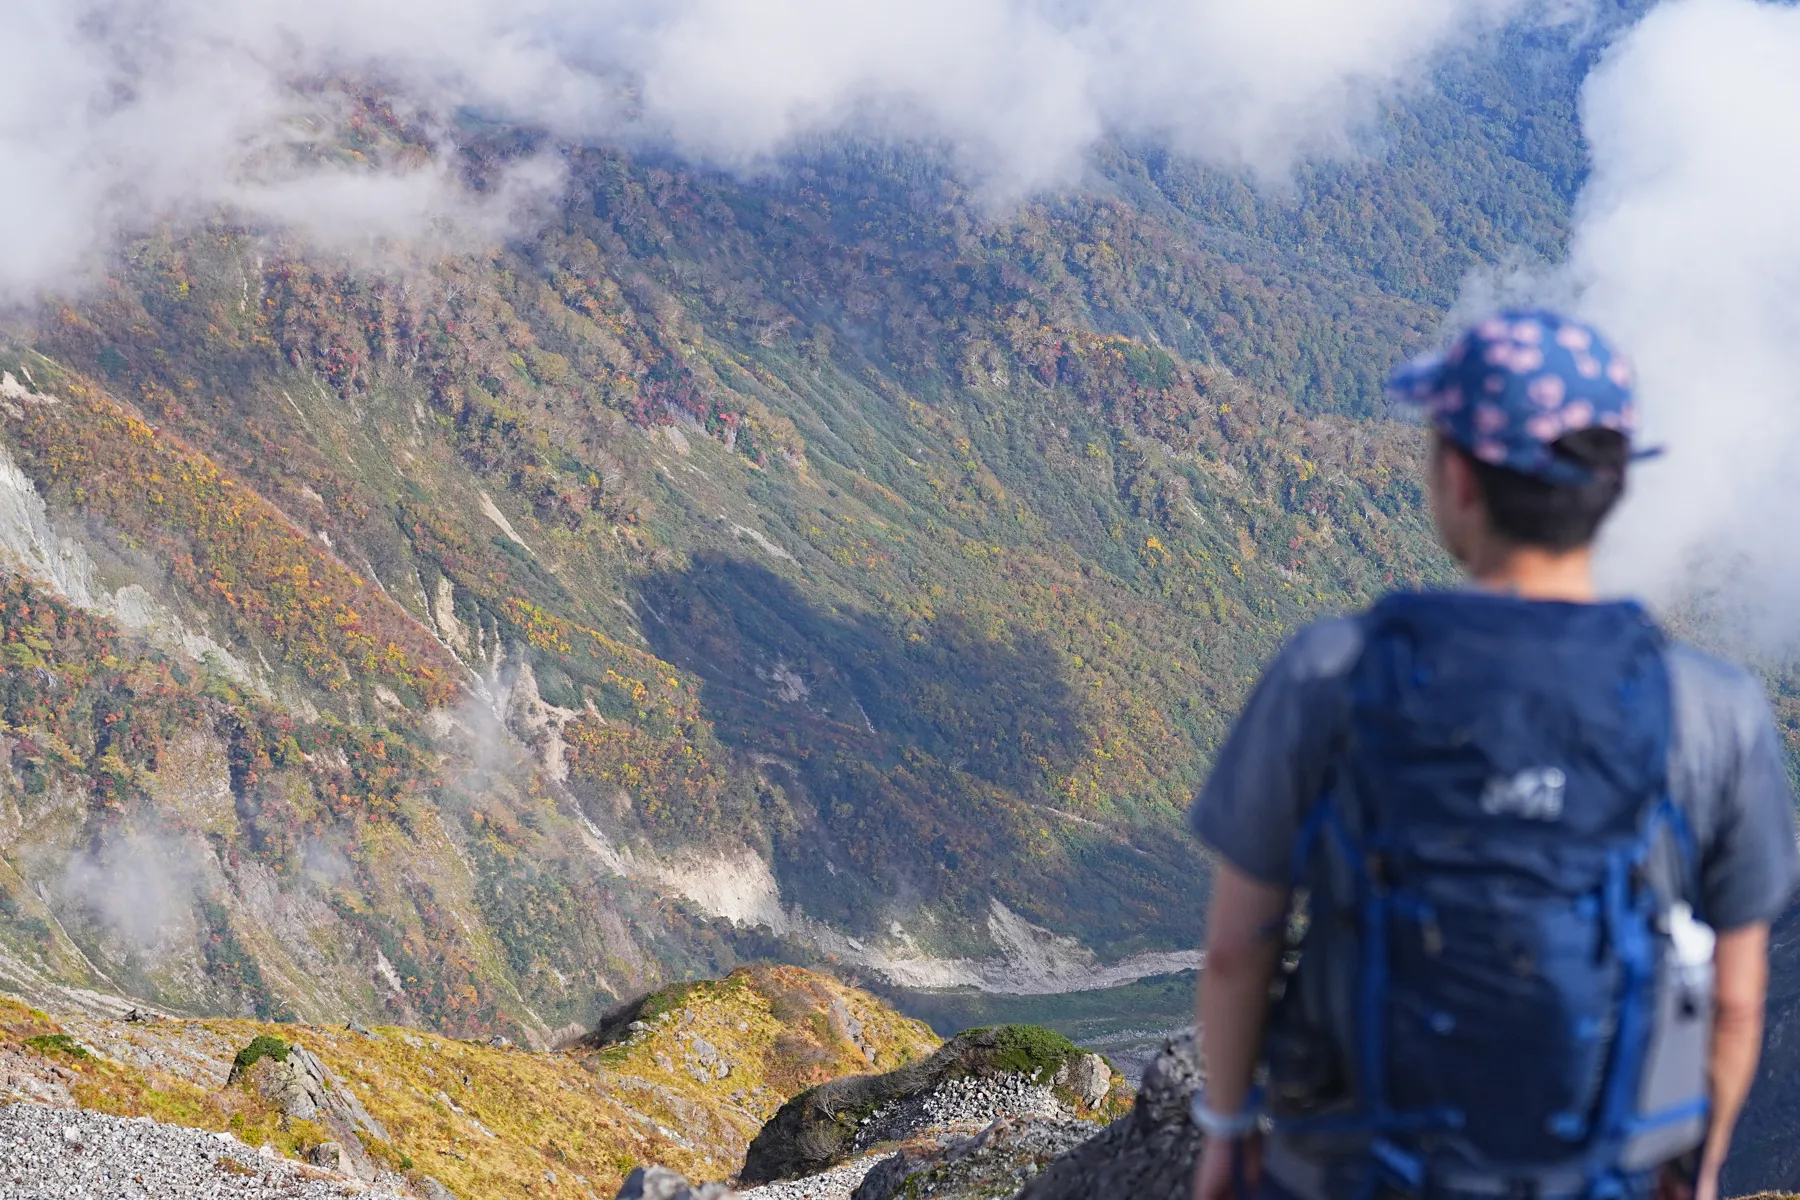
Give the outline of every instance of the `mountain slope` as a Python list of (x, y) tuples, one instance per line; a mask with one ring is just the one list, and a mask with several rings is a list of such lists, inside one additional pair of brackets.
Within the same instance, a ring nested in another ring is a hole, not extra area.
[(627, 1040), (546, 1053), (451, 1039), (401, 1027), (327, 1028), (223, 1019), (185, 1021), (138, 1014), (133, 1020), (36, 1011), (0, 996), (0, 1101), (21, 1098), (222, 1131), (290, 1157), (303, 1156), (334, 1133), (255, 1074), (233, 1065), (252, 1047), (286, 1056), (294, 1046), (311, 1052), (368, 1119), (359, 1140), (375, 1168), (406, 1174), (416, 1186), (427, 1175), (464, 1197), (611, 1195), (636, 1164), (671, 1164), (702, 1179), (734, 1174), (753, 1135), (784, 1101), (808, 1086), (850, 1073), (890, 1069), (930, 1054), (940, 1043), (930, 1032), (858, 990), (801, 969), (762, 968), (650, 995), (634, 1008), (639, 1029), (618, 1031)]
[[(1572, 95), (1592, 46), (1565, 33), (1509, 36), (1387, 114), (1370, 158), (1304, 170), (1285, 194), (1128, 146), (1106, 148), (1091, 186), (998, 215), (978, 207), (928, 151), (826, 146), (769, 179), (736, 180), (647, 154), (567, 146), (571, 186), (551, 220), (504, 248), (428, 260), (407, 249), (354, 265), (228, 223), (160, 230), (132, 245), (101, 289), (46, 308), (3, 352), (13, 567), (95, 624), (63, 638), (58, 655), (100, 662), (116, 645), (173, 681), (143, 695), (126, 679), (93, 683), (78, 712), (32, 708), (38, 662), (17, 660), (9, 734), (33, 746), (0, 785), (17, 830), (0, 848), (14, 920), (0, 926), (17, 986), (128, 986), (184, 1009), (356, 1014), (545, 1038), (650, 983), (758, 956), (836, 955), (908, 982), (1070, 987), (1133, 955), (1192, 948), (1206, 867), (1178, 820), (1250, 677), (1304, 619), (1446, 571), (1419, 510), (1416, 431), (1367, 419), (1380, 372), (1423, 339), (1465, 268), (1518, 247), (1556, 254), (1578, 176)], [(530, 139), (518, 131), (468, 126), (468, 171), (478, 182)], [(403, 147), (412, 132), (369, 99), (357, 135)], [(154, 730), (115, 747), (109, 711), (125, 694)], [(119, 898), (85, 882), (127, 859), (152, 864)], [(261, 974), (207, 957), (215, 933)], [(53, 725), (67, 753), (35, 748)]]
[[(414, 796), (474, 863), (455, 909), (462, 917), (475, 976), (596, 976), (596, 960), (680, 962), (682, 954), (559, 924), (555, 914), (616, 908), (591, 892), (595, 875), (688, 876), (689, 893), (709, 892), (693, 871), (654, 866), (684, 848), (751, 871), (701, 907), (785, 926), (773, 894), (859, 939), (903, 927), (891, 955), (985, 953), (991, 901), (1116, 955), (1186, 941), (1197, 922), (1199, 861), (1174, 822), (1243, 679), (1303, 612), (1437, 569), (1414, 518), (1403, 432), (1302, 415), (1223, 376), (1131, 341), (1065, 330), (1050, 374), (940, 392), (932, 404), (838, 359), (810, 360), (791, 344), (717, 343), (657, 289), (613, 321), (642, 344), (635, 358), (538, 280), (528, 308), (503, 265), (451, 262), (408, 282), (417, 361), (383, 362), (378, 336), (314, 362), (271, 346), (303, 305), (282, 290), (302, 266), (269, 265), (260, 307), (243, 302), (255, 240), (240, 235), (152, 247), (109, 297), (39, 339), (83, 372), (17, 351), (8, 441), (52, 534), (79, 542), (98, 580), (84, 595), (193, 664), (196, 657), (268, 708), (416, 750), (338, 796), (395, 790)], [(356, 861), (392, 823), (381, 802), (321, 814), (320, 837), (271, 836), (266, 826), (292, 823), (274, 781), (242, 768), (226, 778), (239, 849), (310, 891), (304, 855), (320, 839)], [(342, 275), (328, 320), (376, 329), (379, 304)], [(112, 839), (101, 807), (63, 833), (64, 845)], [(25, 873), (56, 902), (61, 863), (35, 851)], [(521, 833), (490, 817), (495, 798), (535, 816)], [(332, 388), (331, 356), (379, 364)], [(509, 361), (573, 362), (557, 385)], [(391, 864), (350, 885), (357, 895), (399, 884)], [(506, 740), (531, 746), (532, 758), (499, 763)], [(606, 377), (602, 351), (642, 374)], [(591, 294), (613, 280), (595, 251)], [(150, 597), (148, 619), (117, 596)], [(644, 286), (628, 259), (607, 268)]]

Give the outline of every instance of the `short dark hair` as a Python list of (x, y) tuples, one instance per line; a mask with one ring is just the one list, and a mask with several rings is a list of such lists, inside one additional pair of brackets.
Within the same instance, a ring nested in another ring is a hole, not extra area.
[(1614, 430), (1593, 428), (1568, 434), (1553, 443), (1551, 449), (1559, 457), (1592, 472), (1590, 481), (1575, 486), (1561, 485), (1481, 461), (1451, 445), (1471, 465), (1495, 531), (1514, 542), (1562, 553), (1590, 544), (1623, 493), (1630, 450), (1626, 436)]

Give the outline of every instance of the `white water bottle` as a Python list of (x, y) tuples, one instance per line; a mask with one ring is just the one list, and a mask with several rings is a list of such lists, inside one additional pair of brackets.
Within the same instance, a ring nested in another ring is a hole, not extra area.
[(1714, 953), (1717, 936), (1712, 928), (1697, 919), (1688, 904), (1679, 902), (1671, 906), (1668, 918), (1672, 963), (1675, 969), (1676, 982), (1686, 1002), (1696, 1010), (1710, 1010), (1714, 984)]
[(1710, 1057), (1714, 992), (1714, 931), (1696, 917), (1688, 903), (1675, 903), (1667, 911), (1663, 928), (1667, 935), (1658, 969), (1655, 1015), (1639, 1090), (1637, 1116), (1644, 1127), (1627, 1142), (1622, 1165), (1631, 1170), (1646, 1169), (1684, 1154), (1702, 1141), (1706, 1127), (1707, 1068)]

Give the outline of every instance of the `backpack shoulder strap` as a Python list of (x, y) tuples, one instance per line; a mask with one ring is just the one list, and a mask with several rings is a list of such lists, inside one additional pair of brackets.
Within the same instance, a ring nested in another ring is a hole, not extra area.
[(1330, 834), (1342, 840), (1360, 837), (1365, 823), (1345, 766), (1353, 752), (1354, 732), (1353, 712), (1357, 681), (1369, 656), (1370, 642), (1379, 628), (1378, 605), (1347, 617), (1356, 627), (1359, 644), (1348, 664), (1332, 680), (1338, 694), (1335, 719), (1328, 743), (1327, 762), (1322, 788), (1304, 813), (1291, 853), (1290, 874), (1295, 887), (1305, 886), (1309, 861), (1321, 836)]

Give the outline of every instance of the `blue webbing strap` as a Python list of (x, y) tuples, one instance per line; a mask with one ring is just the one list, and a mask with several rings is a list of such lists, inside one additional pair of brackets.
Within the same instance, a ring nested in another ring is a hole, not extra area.
[[(1360, 1112), (1282, 1122), (1282, 1128), (1289, 1133), (1368, 1132), (1377, 1136), (1460, 1128), (1462, 1114), (1446, 1108), (1397, 1113), (1388, 1102), (1384, 1026), (1389, 986), (1388, 915), (1394, 901), (1370, 874), (1367, 854), (1345, 825), (1335, 797), (1328, 793), (1310, 810), (1298, 834), (1293, 866), (1296, 884), (1304, 880), (1306, 863), (1320, 837), (1329, 832), (1356, 875), (1361, 922), (1361, 973), (1357, 1012)], [(1426, 1168), (1422, 1158), (1379, 1136), (1370, 1144), (1371, 1166), (1366, 1186), (1371, 1197), (1389, 1183), (1415, 1194), (1424, 1187)]]
[(1696, 870), (1698, 866), (1698, 857), (1694, 833), (1685, 813), (1666, 791), (1656, 806), (1653, 816), (1667, 824), (1682, 854), (1685, 866), (1690, 870)]
[(1635, 1122), (1635, 1092), (1641, 1075), (1650, 1032), (1648, 1004), (1651, 988), (1653, 947), (1644, 897), (1632, 896), (1632, 874), (1641, 856), (1641, 848), (1637, 854), (1618, 850), (1609, 859), (1602, 897), (1607, 933), (1621, 972), (1618, 1018), (1612, 1058), (1603, 1088), (1589, 1160), (1594, 1173), (1589, 1193), (1597, 1199), (1614, 1193), (1619, 1182), (1619, 1158)]
[(1590, 1173), (1587, 1200), (1609, 1200), (1631, 1191), (1620, 1162), (1629, 1138), (1647, 1131), (1706, 1116), (1711, 1106), (1704, 1096), (1660, 1113), (1637, 1115), (1635, 1091), (1640, 1084), (1651, 1033), (1656, 944), (1650, 933), (1656, 900), (1651, 894), (1633, 894), (1634, 871), (1654, 853), (1660, 826), (1666, 828), (1676, 844), (1690, 887), (1697, 886), (1695, 843), (1686, 816), (1665, 792), (1650, 808), (1640, 842), (1629, 850), (1616, 850), (1609, 860), (1602, 897), (1606, 933), (1621, 970), (1618, 1017), (1612, 1059), (1604, 1082), (1594, 1135), (1587, 1156)]
[(1366, 1103), (1379, 1119), (1389, 1115), (1385, 1055), (1385, 1013), (1388, 988), (1387, 921), (1388, 898), (1369, 875), (1365, 863), (1361, 880), (1363, 924), (1363, 968), (1360, 993), (1360, 1010), (1357, 1015), (1361, 1087)]
[(1298, 831), (1291, 858), (1290, 871), (1292, 885), (1296, 888), (1303, 886), (1306, 881), (1308, 862), (1323, 827), (1328, 823), (1335, 826), (1341, 841), (1346, 839), (1342, 826), (1335, 816), (1335, 799), (1331, 792), (1325, 792), (1309, 809)]
[(1645, 853), (1653, 846), (1657, 823), (1665, 826), (1676, 845), (1684, 875), (1682, 882), (1689, 894), (1688, 898), (1698, 912), (1700, 903), (1699, 857), (1694, 833), (1686, 814), (1666, 791), (1651, 811), (1644, 837)]
[(1370, 1153), (1379, 1170), (1400, 1185), (1402, 1190), (1414, 1194), (1421, 1192), (1425, 1183), (1425, 1164), (1419, 1156), (1403, 1150), (1384, 1138), (1378, 1138), (1371, 1143)]

